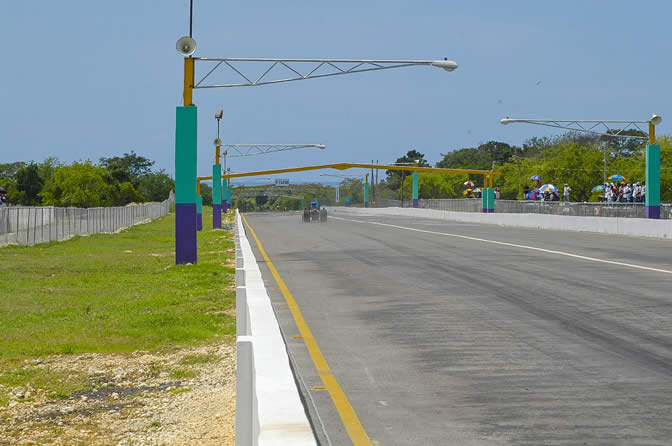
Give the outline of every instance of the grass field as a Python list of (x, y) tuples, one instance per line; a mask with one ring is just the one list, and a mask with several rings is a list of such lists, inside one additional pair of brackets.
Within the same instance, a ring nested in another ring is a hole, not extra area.
[[(199, 253), (197, 265), (175, 265), (174, 250), (174, 213), (150, 223), (136, 226), (117, 234), (96, 235), (27, 247), (10, 246), (0, 250), (0, 386), (28, 385), (51, 388), (55, 396), (67, 395), (81, 385), (76, 376), (56, 376), (29, 366), (46, 355), (58, 354), (130, 352), (138, 350), (156, 350), (232, 339), (235, 332), (235, 320), (231, 313), (235, 299), (235, 255), (232, 231), (210, 231), (213, 209), (203, 207), (204, 230), (198, 234)], [(0, 405), (6, 400), (0, 387)]]

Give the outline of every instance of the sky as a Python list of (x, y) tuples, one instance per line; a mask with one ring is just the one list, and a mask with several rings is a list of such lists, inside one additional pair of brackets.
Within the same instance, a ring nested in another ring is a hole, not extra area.
[[(672, 134), (672, 88), (672, 33), (669, 26), (672, 2), (578, 1), (377, 1), (275, 1), (237, 2), (194, 0), (193, 36), (198, 46), (195, 57), (230, 57), (382, 59), (450, 59), (460, 66), (452, 73), (430, 67), (413, 67), (255, 87), (195, 90), (194, 102), (198, 108), (198, 176), (211, 176), (217, 127), (214, 111), (224, 109), (220, 135), (224, 143), (326, 144), (327, 150), (306, 149), (228, 160), (228, 167), (238, 172), (341, 162), (392, 162), (415, 148), (433, 165), (442, 158), (440, 154), (494, 140), (519, 145), (531, 137), (557, 135), (562, 131), (523, 124), (501, 126), (500, 118), (648, 120), (654, 112), (664, 118), (656, 134)], [(174, 47), (178, 38), (189, 33), (189, 0), (39, 1), (3, 1), (0, 34), (10, 50), (0, 65), (0, 162), (37, 161), (54, 156), (65, 162), (123, 155), (131, 150), (156, 162), (154, 167), (174, 175), (175, 110), (182, 102), (183, 60)], [(295, 183), (327, 180), (316, 172), (282, 175)], [(357, 176), (365, 172), (353, 170), (335, 173)]]

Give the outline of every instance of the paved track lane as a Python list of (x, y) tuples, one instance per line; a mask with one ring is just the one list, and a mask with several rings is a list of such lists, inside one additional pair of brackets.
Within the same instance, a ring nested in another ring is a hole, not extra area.
[[(334, 375), (353, 406), (370, 438), (382, 445), (635, 445), (669, 445), (672, 438), (672, 275), (550, 253), (554, 251), (672, 271), (671, 241), (554, 231), (528, 230), (399, 217), (366, 217), (337, 214), (346, 220), (331, 218), (327, 224), (301, 223), (299, 214), (246, 214), (269, 256), (295, 298)], [(291, 338), (298, 333), (272, 278), (262, 264), (262, 270), (291, 351), (309, 388), (322, 385), (300, 339)], [(333, 444), (349, 444), (348, 438), (326, 392), (310, 390)], [(545, 252), (440, 234), (436, 232), (542, 248)], [(398, 226), (373, 225), (366, 221)], [(410, 231), (406, 227), (432, 232)]]

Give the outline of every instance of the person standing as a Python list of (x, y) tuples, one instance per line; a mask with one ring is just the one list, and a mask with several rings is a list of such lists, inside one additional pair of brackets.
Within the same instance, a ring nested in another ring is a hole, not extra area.
[(527, 200), (530, 192), (530, 189), (528, 185), (526, 183), (523, 188), (523, 196), (524, 200)]
[(632, 201), (632, 190), (630, 184), (626, 184), (623, 190), (623, 201), (627, 203), (631, 203)]
[(501, 188), (497, 187), (495, 189), (495, 199), (500, 199), (500, 193), (501, 195), (500, 189)]
[(633, 187), (633, 201), (636, 202), (640, 202), (641, 200), (641, 187), (639, 182), (636, 182)]
[(566, 182), (564, 185), (563, 195), (564, 193), (564, 200), (565, 202), (569, 202), (569, 200), (571, 189)]

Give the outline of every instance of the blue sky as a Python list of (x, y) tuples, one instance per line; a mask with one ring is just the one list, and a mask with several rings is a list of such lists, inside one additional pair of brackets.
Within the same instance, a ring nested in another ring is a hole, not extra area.
[[(361, 58), (366, 59), (451, 59), (460, 65), (452, 74), (432, 67), (416, 67), (250, 88), (197, 90), (194, 99), (199, 111), (199, 175), (209, 175), (214, 157), (215, 110), (223, 108), (222, 138), (225, 143), (326, 143), (327, 151), (304, 150), (229, 160), (234, 172), (337, 162), (391, 162), (411, 149), (421, 151), (432, 164), (442, 159), (439, 154), (493, 140), (519, 145), (529, 137), (557, 134), (556, 130), (524, 125), (501, 126), (499, 119), (506, 116), (564, 119), (648, 119), (654, 112), (664, 117), (657, 134), (669, 134), (672, 68), (671, 2), (579, 1), (340, 1), (234, 2), (194, 0), (194, 37), (198, 44), (197, 57)], [(0, 150), (3, 162), (36, 160), (55, 155), (64, 162), (120, 155), (131, 150), (156, 161), (155, 167), (174, 173), (175, 107), (182, 103), (182, 60), (175, 50), (175, 40), (188, 33), (189, 1), (4, 1), (0, 24), (3, 39), (12, 52), (4, 56), (0, 73)], [(320, 178), (318, 173), (287, 175), (294, 182)]]

